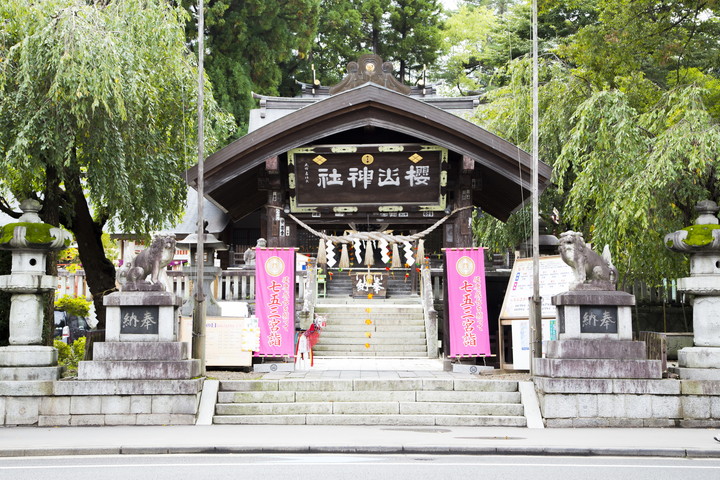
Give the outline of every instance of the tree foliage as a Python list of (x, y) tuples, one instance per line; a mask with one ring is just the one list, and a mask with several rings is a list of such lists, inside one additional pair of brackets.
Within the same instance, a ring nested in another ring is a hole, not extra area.
[[(482, 94), (509, 83), (508, 63), (527, 55), (532, 49), (531, 3), (516, 0), (486, 1), (464, 1), (456, 13), (448, 18), (444, 35), (444, 42), (449, 54), (444, 58), (436, 75), (438, 79), (442, 79), (460, 95)], [(557, 2), (557, 5), (549, 5), (539, 13), (539, 51), (549, 52), (560, 40), (574, 33), (583, 26), (593, 21), (597, 14), (581, 2)]]
[[(233, 136), (240, 136), (246, 133), (249, 112), (254, 106), (251, 92), (276, 95), (289, 70), (297, 68), (297, 63), (307, 56), (316, 31), (320, 0), (212, 0), (206, 2), (205, 29), (207, 51), (205, 61), (208, 76), (212, 81), (217, 100), (222, 107), (233, 114), (239, 127)], [(189, 23), (187, 30), (188, 40), (193, 43), (197, 36), (196, 23)], [(191, 12), (195, 12), (196, 1), (183, 0), (182, 4)]]
[[(103, 228), (110, 219), (123, 232), (149, 233), (179, 219), (187, 195), (183, 174), (196, 158), (196, 125), (197, 69), (185, 43), (184, 27), (186, 13), (162, 0), (131, 0), (115, 1), (51, 0), (36, 3), (29, 0), (7, 0), (0, 4), (0, 167), (3, 171), (3, 189), (18, 198), (37, 195), (44, 200), (43, 219), (50, 224), (60, 223), (74, 233), (91, 291), (97, 296), (114, 287), (114, 267), (105, 257), (101, 236)], [(206, 88), (206, 150), (212, 152), (232, 122), (216, 108), (208, 84)], [(101, 295), (95, 298), (101, 307)]]
[[(717, 2), (628, 2), (621, 0), (591, 2), (594, 13), (587, 18), (596, 18), (575, 33), (547, 43), (541, 60), (540, 97), (540, 157), (554, 168), (553, 184), (541, 198), (541, 211), (548, 213), (558, 209), (562, 218), (555, 232), (571, 229), (585, 232), (585, 238), (599, 247), (609, 243), (624, 282), (640, 279), (651, 282), (686, 273), (687, 259), (665, 250), (662, 239), (665, 234), (690, 224), (696, 216), (694, 203), (705, 198), (720, 200), (720, 129), (717, 106), (718, 91), (717, 56), (719, 52)], [(505, 83), (485, 95), (486, 104), (478, 111), (477, 121), (517, 144), (529, 149), (531, 128), (530, 103), (531, 93), (530, 60), (525, 57), (508, 62), (504, 67)], [(503, 226), (489, 217), (477, 220), (476, 229), (483, 243), (519, 243), (524, 219), (520, 214)], [(559, 2), (548, 2), (549, 9)]]
[(386, 61), (396, 62), (399, 78), (407, 83), (415, 83), (422, 78), (424, 66), (432, 67), (443, 51), (442, 36), (444, 17), (439, 0), (321, 0), (321, 12), (317, 33), (308, 62), (298, 72), (298, 80), (313, 78), (308, 66), (312, 63), (323, 84), (336, 84), (344, 76), (347, 63), (356, 60), (360, 54), (373, 53), (381, 56)]

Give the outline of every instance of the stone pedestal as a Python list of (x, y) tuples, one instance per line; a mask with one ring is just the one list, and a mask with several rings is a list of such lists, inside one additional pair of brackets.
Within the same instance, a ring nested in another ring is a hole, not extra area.
[(0, 396), (36, 396), (52, 394), (53, 388), (53, 382), (59, 379), (63, 368), (57, 365), (58, 351), (53, 347), (34, 345), (12, 345), (5, 347), (0, 347)]
[(105, 297), (104, 302), (106, 309), (106, 341), (113, 342), (113, 341), (164, 342), (177, 340), (179, 324), (179, 312), (180, 298), (170, 292), (158, 291), (152, 292), (130, 291), (114, 293)]
[(190, 359), (189, 343), (177, 341), (180, 298), (169, 292), (157, 291), (122, 291), (105, 297), (107, 309), (106, 326), (106, 341), (93, 344), (93, 361), (79, 361), (77, 379), (54, 382), (54, 396), (42, 399), (36, 407), (36, 421), (39, 426), (140, 425), (194, 424), (203, 386), (198, 360)]
[(535, 372), (537, 376), (556, 378), (635, 378), (650, 379), (662, 377), (662, 362), (658, 360), (647, 360), (645, 342), (632, 341), (632, 327), (631, 306), (635, 304), (634, 296), (625, 292), (598, 290), (573, 290), (552, 297), (552, 303), (557, 306), (559, 340), (547, 342), (546, 358), (535, 359)]
[(550, 427), (567, 427), (674, 426), (681, 413), (679, 382), (670, 383), (662, 378), (662, 360), (647, 360), (645, 342), (632, 340), (631, 306), (636, 302), (633, 296), (624, 292), (580, 289), (563, 293), (552, 298), (552, 303), (557, 305), (559, 340), (547, 342), (546, 358), (535, 359), (535, 384), (546, 425)]
[(632, 327), (631, 306), (636, 305), (634, 296), (625, 292), (613, 291), (581, 290), (573, 290), (551, 297), (552, 304), (557, 306), (559, 340), (572, 339), (593, 339), (632, 340)]
[(121, 380), (190, 379), (199, 375), (199, 361), (189, 359), (189, 347), (187, 343), (176, 341), (178, 337), (180, 298), (172, 293), (161, 291), (122, 291), (106, 296), (103, 303), (107, 306), (106, 321), (106, 342), (93, 344), (93, 361), (79, 362), (78, 375), (79, 380)]
[(647, 360), (645, 342), (628, 340), (597, 339), (593, 340), (573, 339), (548, 341), (546, 357), (535, 361), (535, 372), (538, 376), (554, 378), (619, 379), (662, 379), (662, 362), (658, 360)]

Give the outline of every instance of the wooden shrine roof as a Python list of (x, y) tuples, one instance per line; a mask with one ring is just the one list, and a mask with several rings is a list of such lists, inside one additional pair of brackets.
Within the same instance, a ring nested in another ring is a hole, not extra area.
[[(532, 156), (511, 143), (456, 115), (413, 96), (403, 94), (373, 83), (366, 84), (310, 102), (260, 127), (209, 156), (204, 163), (205, 194), (214, 203), (224, 209), (235, 219), (239, 219), (267, 203), (267, 192), (259, 189), (258, 184), (267, 159), (283, 155), (291, 149), (314, 144), (326, 143), (322, 139), (364, 128), (375, 128), (389, 130), (401, 136), (414, 138), (421, 142), (441, 146), (456, 154), (455, 158), (470, 157), (482, 177), (482, 188), (473, 195), (473, 203), (495, 217), (504, 220), (530, 198)], [(541, 162), (538, 171), (541, 192), (550, 181), (551, 170), (549, 166)], [(188, 170), (188, 183), (197, 188), (197, 166)]]

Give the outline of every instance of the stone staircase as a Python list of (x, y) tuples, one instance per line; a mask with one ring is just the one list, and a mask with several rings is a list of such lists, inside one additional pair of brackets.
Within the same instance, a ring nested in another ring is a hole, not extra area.
[(406, 298), (404, 303), (389, 302), (347, 299), (343, 300), (329, 299), (325, 301), (334, 303), (318, 303), (315, 308), (315, 313), (326, 318), (327, 324), (320, 334), (319, 340), (313, 349), (315, 356), (364, 356), (405, 357), (427, 357), (427, 346), (423, 310), (418, 298)]
[(483, 380), (466, 375), (455, 377), (448, 372), (443, 376), (429, 376), (425, 378), (382, 378), (383, 373), (399, 375), (404, 372), (378, 372), (378, 378), (342, 378), (343, 372), (336, 372), (341, 378), (270, 378), (254, 380), (221, 381), (213, 424), (281, 424), (332, 425), (485, 426), (508, 426), (525, 427), (527, 424), (517, 382), (504, 380)]

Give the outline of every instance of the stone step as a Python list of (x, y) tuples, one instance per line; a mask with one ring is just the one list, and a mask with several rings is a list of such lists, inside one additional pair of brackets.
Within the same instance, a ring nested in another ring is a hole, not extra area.
[(216, 403), (216, 415), (297, 415), (301, 414), (368, 415), (434, 415), (523, 416), (523, 406), (518, 404), (449, 403), (425, 402), (314, 402), (283, 402), (245, 403)]
[(386, 353), (391, 352), (399, 352), (407, 354), (409, 352), (423, 352), (427, 356), (427, 349), (419, 348), (419, 345), (409, 345), (400, 343), (384, 344), (373, 343), (369, 338), (367, 344), (345, 344), (341, 345), (325, 344), (318, 343), (312, 350), (318, 355), (324, 355), (330, 352), (344, 352), (353, 355), (357, 352), (369, 351)]
[(382, 325), (358, 323), (353, 325), (349, 324), (345, 325), (330, 325), (323, 329), (321, 335), (329, 331), (332, 332), (350, 332), (357, 331), (368, 332), (366, 331), (375, 332), (390, 332), (425, 333), (425, 327), (420, 325)]
[(642, 360), (592, 359), (564, 359), (538, 358), (536, 362), (536, 375), (542, 377), (565, 378), (599, 378), (603, 379), (612, 378), (662, 379), (662, 360)]
[(372, 357), (412, 359), (417, 358), (428, 358), (426, 350), (421, 351), (416, 351), (411, 352), (393, 351), (355, 351), (351, 352), (343, 351), (326, 351), (321, 353), (322, 356), (327, 357), (337, 357), (341, 358), (350, 356), (355, 357)]
[(135, 380), (158, 379), (190, 379), (199, 375), (200, 371), (198, 360), (184, 360), (182, 361), (80, 361), (78, 367), (78, 379), (83, 380), (117, 380), (122, 379)]
[[(369, 317), (337, 318), (327, 317), (326, 328), (341, 327), (348, 325), (365, 325), (388, 326), (420, 326), (424, 327), (425, 324), (423, 318), (410, 318), (406, 317), (402, 318), (375, 318)], [(368, 319), (373, 323), (365, 323)]]
[(373, 313), (404, 314), (422, 312), (423, 308), (421, 304), (417, 303), (392, 303), (389, 298), (387, 302), (377, 303), (320, 303), (316, 304), (316, 309), (325, 312), (359, 312), (367, 314)]
[(288, 378), (224, 381), (220, 382), (214, 420), (215, 424), (239, 424), (378, 425), (512, 426), (523, 427), (527, 425), (517, 381), (464, 378), (411, 377), (401, 378), (309, 379), (305, 378)]
[(548, 341), (546, 358), (559, 359), (600, 359), (643, 360), (647, 358), (646, 345), (643, 341), (596, 339), (570, 339), (562, 340)]
[(93, 360), (100, 361), (136, 361), (140, 360), (157, 361), (178, 361), (190, 359), (190, 350), (189, 343), (185, 342), (97, 342), (93, 344)]
[(396, 330), (392, 331), (377, 330), (368, 328), (364, 329), (346, 330), (332, 329), (329, 331), (323, 329), (320, 336), (321, 340), (341, 338), (348, 336), (367, 337), (366, 333), (370, 332), (373, 338), (393, 339), (416, 338), (425, 338), (424, 331), (417, 329), (413, 331)]
[[(421, 327), (424, 329), (425, 323), (423, 318), (417, 317), (392, 318), (374, 317), (357, 317), (337, 318), (327, 317), (326, 328), (331, 329), (342, 329), (351, 326), (371, 326), (373, 325), (382, 327), (387, 326)], [(370, 323), (367, 322), (369, 319)]]
[(403, 335), (391, 337), (387, 337), (377, 334), (368, 337), (362, 334), (357, 334), (353, 336), (348, 335), (335, 337), (325, 337), (320, 340), (313, 349), (315, 350), (320, 347), (355, 345), (364, 345), (368, 343), (372, 345), (417, 345), (426, 346), (425, 336)]
[(302, 402), (366, 402), (370, 399), (374, 402), (412, 402), (471, 403), (494, 404), (519, 404), (521, 400), (519, 392), (482, 392), (460, 391), (409, 391), (319, 391), (250, 391), (246, 392), (222, 391), (218, 393), (218, 403), (222, 404), (237, 403), (279, 403)]
[(500, 426), (513, 427), (524, 427), (528, 424), (523, 416), (489, 416), (427, 415), (334, 415), (330, 414), (306, 415), (251, 415), (229, 416), (214, 416), (213, 424), (224, 424), (267, 425), (271, 424), (288, 425), (293, 424), (304, 425), (359, 425), (432, 426), (473, 426), (496, 427)]
[(31, 381), (42, 382), (55, 381), (59, 379), (64, 368), (60, 366), (49, 366), (45, 367), (0, 367), (0, 381)]
[(421, 306), (420, 296), (416, 294), (405, 296), (397, 296), (390, 298), (385, 298), (375, 297), (372, 299), (359, 299), (348, 296), (332, 298), (328, 298), (318, 297), (316, 305), (321, 307), (327, 305), (334, 307), (340, 305), (347, 305), (353, 307), (361, 305), (374, 308), (389, 305), (395, 307), (402, 307), (409, 306), (414, 307)]
[(377, 319), (398, 320), (415, 320), (424, 318), (422, 312), (408, 312), (400, 314), (395, 314), (380, 312), (375, 313), (359, 312), (331, 312), (321, 313), (318, 314), (325, 316), (332, 324), (332, 321), (351, 320), (364, 320), (369, 319), (373, 320)]
[(498, 380), (451, 378), (439, 378), (367, 379), (268, 379), (246, 380), (228, 380), (220, 381), (219, 390), (243, 392), (264, 391), (323, 392), (348, 391), (394, 391), (425, 391), (488, 392), (518, 392), (518, 382), (509, 380)]

